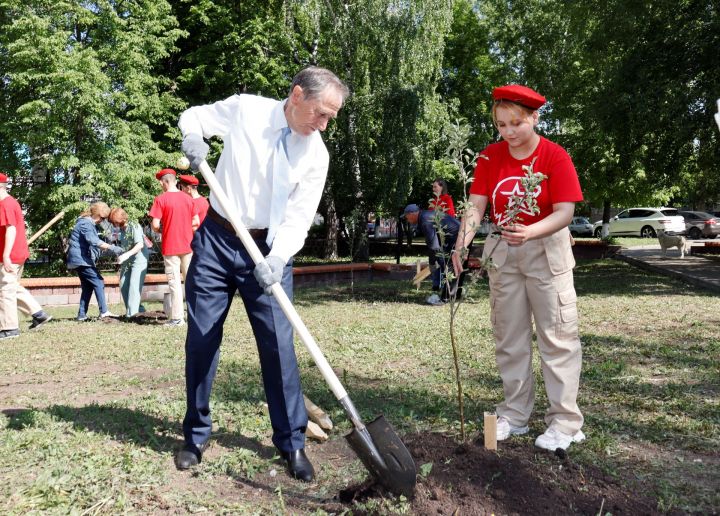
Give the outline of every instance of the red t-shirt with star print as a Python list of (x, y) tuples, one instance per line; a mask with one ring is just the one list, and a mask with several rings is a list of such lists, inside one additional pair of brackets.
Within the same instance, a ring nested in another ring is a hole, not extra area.
[(491, 205), (490, 211), (493, 222), (499, 226), (509, 222), (504, 217), (510, 195), (524, 195), (521, 179), (526, 173), (522, 166), (529, 166), (535, 157), (533, 171), (543, 173), (547, 178), (540, 183), (533, 194), (540, 209), (539, 214), (533, 214), (530, 209), (522, 210), (517, 222), (528, 225), (539, 221), (551, 214), (553, 203), (582, 201), (583, 197), (576, 170), (568, 153), (559, 145), (552, 142), (541, 136), (539, 144), (533, 153), (525, 159), (517, 160), (511, 156), (507, 142), (501, 141), (490, 145), (479, 154), (470, 191), (471, 194), (487, 196)]

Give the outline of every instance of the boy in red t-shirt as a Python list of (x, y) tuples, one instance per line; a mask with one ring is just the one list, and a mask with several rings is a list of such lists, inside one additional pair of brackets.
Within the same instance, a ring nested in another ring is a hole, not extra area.
[(182, 326), (184, 322), (183, 293), (183, 283), (192, 255), (191, 243), (195, 229), (200, 225), (196, 207), (189, 196), (177, 189), (176, 172), (172, 169), (163, 169), (156, 173), (156, 177), (160, 182), (164, 193), (156, 197), (149, 213), (152, 220), (151, 224), (153, 231), (162, 233), (161, 251), (163, 255), (164, 265), (170, 291), (171, 303), (169, 319), (165, 326)]
[(23, 266), (29, 255), (29, 251), (26, 236), (25, 223), (21, 208), (17, 200), (7, 193), (7, 175), (0, 173), (0, 252), (2, 256), (2, 266), (0, 270), (0, 339), (19, 337), (19, 323), (17, 313), (18, 308), (27, 315), (32, 315), (33, 321), (29, 329), (36, 328), (52, 319), (29, 292), (18, 283), (22, 273)]
[[(503, 383), (505, 399), (497, 408), (497, 440), (527, 433), (534, 402), (534, 382), (532, 366), (532, 340), (534, 320), (549, 406), (545, 419), (548, 429), (536, 439), (535, 446), (552, 451), (586, 439), (582, 431), (583, 417), (577, 405), (581, 360), (577, 311), (572, 269), (574, 262), (568, 226), (574, 213), (574, 204), (583, 199), (576, 171), (569, 156), (563, 148), (535, 133), (539, 108), (546, 102), (543, 96), (525, 86), (509, 85), (493, 90), (493, 120), (503, 140), (490, 145), (479, 154), (469, 199), (474, 208), (463, 219), (453, 258), (455, 270), (462, 271), (461, 259), (490, 203), (491, 218), (500, 231), (489, 236), (483, 249), (483, 258), (491, 257), (493, 266), (488, 269), (491, 294), (492, 320), (496, 346), (496, 360)], [(528, 170), (547, 176), (530, 194), (536, 203), (529, 202), (521, 180)], [(511, 206), (519, 209), (519, 217), (511, 221), (508, 213)]]

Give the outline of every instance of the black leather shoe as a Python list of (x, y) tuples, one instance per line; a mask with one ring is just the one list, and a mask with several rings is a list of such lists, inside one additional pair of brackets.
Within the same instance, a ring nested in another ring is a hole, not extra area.
[(286, 461), (289, 474), (296, 479), (307, 482), (311, 482), (314, 478), (314, 468), (306, 455), (304, 449), (301, 449), (290, 452), (281, 452), (282, 458)]
[(201, 461), (202, 454), (206, 449), (208, 445), (207, 443), (197, 445), (186, 443), (183, 447), (177, 454), (175, 458), (176, 466), (179, 470), (186, 470), (199, 464)]

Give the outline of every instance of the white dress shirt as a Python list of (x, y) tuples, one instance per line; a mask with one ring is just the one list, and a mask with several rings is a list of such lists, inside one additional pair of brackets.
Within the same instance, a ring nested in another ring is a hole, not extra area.
[[(242, 94), (208, 105), (192, 107), (181, 114), (179, 127), (183, 135), (198, 134), (206, 138), (217, 136), (223, 140), (224, 147), (215, 172), (218, 181), (247, 228), (268, 228), (270, 219), (269, 215), (272, 195), (272, 167), (274, 147), (283, 129), (288, 126), (284, 111), (285, 102), (257, 96)], [(287, 139), (287, 150), (289, 166), (289, 197), (284, 218), (278, 228), (269, 255), (277, 256), (286, 262), (301, 249), (316, 212), (322, 193), (328, 169), (329, 155), (319, 132), (315, 131), (307, 137), (291, 132)], [(215, 211), (226, 216), (211, 192), (210, 203)]]

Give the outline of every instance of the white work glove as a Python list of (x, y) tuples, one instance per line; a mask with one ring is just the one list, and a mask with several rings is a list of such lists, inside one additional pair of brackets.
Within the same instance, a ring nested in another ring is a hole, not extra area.
[(117, 262), (118, 264), (122, 264), (129, 259), (131, 255), (129, 252), (125, 252), (118, 257)]
[(185, 136), (181, 145), (181, 149), (190, 162), (191, 166), (194, 170), (198, 170), (200, 165), (206, 158), (210, 148), (201, 135), (190, 133)]
[(285, 262), (281, 259), (275, 256), (268, 256), (266, 259), (256, 265), (253, 273), (258, 283), (267, 295), (272, 295), (272, 285), (281, 281), (285, 265)]

